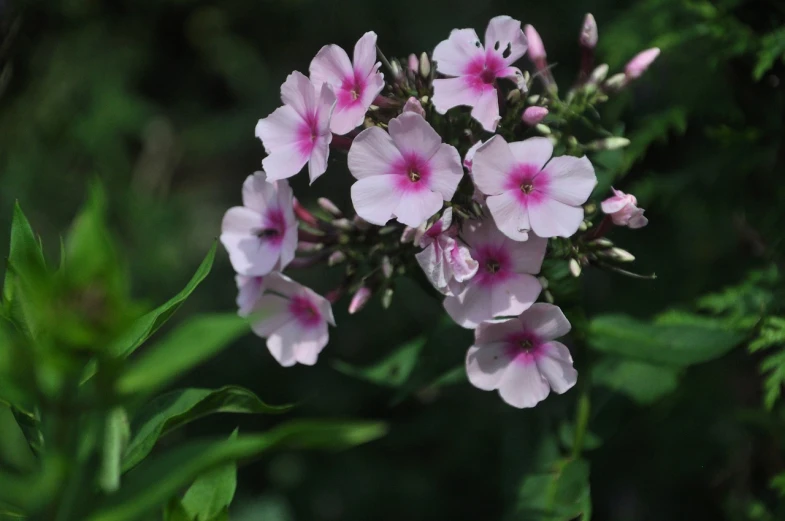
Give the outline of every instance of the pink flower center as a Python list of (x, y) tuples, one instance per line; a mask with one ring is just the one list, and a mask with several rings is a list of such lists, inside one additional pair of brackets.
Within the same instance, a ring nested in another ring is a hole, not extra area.
[(366, 88), (367, 84), (366, 78), (362, 77), (360, 72), (355, 70), (352, 75), (344, 78), (336, 95), (337, 97), (337, 108), (341, 109), (356, 104), (361, 98)]
[(286, 230), (286, 223), (284, 215), (280, 208), (270, 207), (264, 216), (262, 225), (256, 232), (257, 237), (264, 243), (266, 242), (277, 246), (282, 242), (284, 234)]
[(494, 83), (498, 76), (498, 72), (505, 67), (503, 60), (497, 53), (489, 49), (485, 54), (476, 57), (470, 61), (465, 70), (465, 75), (475, 77), (480, 83), (489, 85)]
[(508, 357), (514, 362), (524, 364), (530, 364), (536, 361), (540, 354), (543, 343), (538, 337), (531, 332), (525, 330), (510, 334), (506, 339), (506, 343), (505, 350)]
[(482, 286), (492, 286), (502, 283), (508, 279), (513, 275), (512, 266), (512, 259), (507, 249), (502, 246), (494, 244), (483, 244), (474, 247), (471, 255), (479, 264), (479, 269), (472, 281)]
[(290, 300), (288, 307), (289, 311), (302, 326), (307, 327), (312, 327), (319, 324), (321, 321), (321, 315), (315, 304), (305, 296), (301, 295), (295, 295)]
[(514, 190), (520, 203), (526, 206), (534, 204), (538, 204), (547, 197), (548, 193), (549, 179), (546, 173), (538, 169), (536, 165), (525, 163), (521, 163), (514, 166), (512, 170), (508, 173), (505, 185), (505, 190)]
[(419, 190), (427, 187), (427, 181), (431, 173), (430, 165), (427, 159), (414, 152), (403, 153), (402, 158), (392, 165), (392, 173), (399, 175), (397, 185), (399, 189), (407, 191)]
[(302, 122), (297, 131), (297, 139), (298, 149), (301, 154), (305, 156), (310, 156), (316, 143), (316, 141), (319, 135), (319, 123), (317, 113), (311, 113)]

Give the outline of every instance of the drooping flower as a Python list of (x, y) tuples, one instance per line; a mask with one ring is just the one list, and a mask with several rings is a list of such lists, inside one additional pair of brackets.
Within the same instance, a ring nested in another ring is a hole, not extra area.
[(261, 140), (268, 155), (263, 161), (263, 167), (270, 181), (288, 178), (298, 174), (307, 163), (311, 184), (326, 171), (330, 144), (332, 137), (330, 130), (330, 119), (337, 99), (330, 86), (326, 84), (317, 89), (308, 78), (296, 71), (289, 75), (281, 88), (281, 98), (284, 104), (266, 118), (259, 120), (256, 126), (255, 134)]
[(632, 229), (636, 229), (646, 226), (648, 220), (644, 215), (644, 210), (637, 207), (637, 200), (635, 196), (612, 188), (614, 195), (611, 197), (602, 201), (601, 206), (603, 212), (611, 217), (613, 223), (619, 226), (627, 226)]
[(360, 133), (354, 140), (348, 155), (348, 165), (351, 173), (358, 181), (351, 187), (351, 197), (357, 214), (364, 220), (377, 225), (384, 225), (393, 217), (403, 224), (416, 228), (441, 209), (444, 201), (450, 201), (463, 175), (458, 151), (450, 145), (442, 143), (440, 137), (428, 123), (417, 113), (407, 112), (388, 122), (389, 134), (378, 127), (371, 127)]
[(527, 49), (527, 41), (522, 31), (520, 22), (508, 16), (498, 16), (490, 20), (485, 35), (485, 47), (481, 43), (474, 29), (454, 29), (448, 39), (438, 44), (433, 53), (433, 58), (436, 62), (437, 72), (453, 78), (434, 80), (433, 105), (441, 115), (456, 106), (468, 106), (473, 107), (471, 114), (473, 118), (480, 122), (485, 130), (494, 131), (500, 119), (496, 81), (500, 78), (506, 78), (517, 82), (522, 75), (520, 69), (510, 66), (524, 55)]
[(262, 170), (248, 177), (244, 182), (242, 192), (243, 206), (230, 208), (224, 215), (220, 240), (228, 252), (232, 266), (238, 274), (246, 276), (263, 276), (275, 270), (281, 271), (293, 260), (298, 238), (297, 225), (293, 210), (293, 193), (286, 180), (270, 182)]
[(628, 79), (636, 79), (642, 75), (655, 60), (660, 55), (660, 48), (650, 48), (639, 53), (630, 60), (625, 67), (625, 74)]
[(472, 278), (478, 270), (478, 262), (472, 258), (468, 248), (456, 240), (457, 230), (452, 225), (452, 208), (447, 208), (440, 219), (435, 222), (423, 235), (419, 242), (419, 246), (425, 248), (415, 256), (420, 266), (429, 280), (437, 290), (446, 295), (457, 295), (462, 288), (464, 282)]
[(259, 336), (267, 339), (267, 346), (271, 354), (282, 366), (287, 367), (299, 363), (306, 365), (312, 365), (316, 363), (319, 354), (326, 345), (329, 339), (328, 325), (336, 326), (329, 301), (308, 288), (279, 273), (274, 273), (265, 278), (265, 293), (258, 300), (252, 311), (260, 317), (259, 321), (252, 325), (253, 331)]
[(337, 100), (330, 124), (331, 131), (339, 135), (345, 134), (362, 124), (367, 110), (384, 87), (383, 73), (378, 72), (380, 65), (376, 60), (376, 47), (377, 35), (372, 31), (364, 34), (356, 43), (352, 63), (345, 50), (334, 44), (324, 46), (313, 59), (309, 68), (311, 79), (318, 88), (327, 83), (334, 89)]
[(554, 340), (568, 333), (571, 327), (561, 310), (556, 306), (544, 303), (536, 303), (518, 317), (504, 321), (484, 323), (475, 330), (475, 344), (467, 352), (466, 365), (468, 380), (477, 388), (488, 391), (497, 390), (504, 401), (517, 408), (532, 408), (547, 397), (551, 389), (560, 395), (574, 386), (578, 377), (570, 353), (566, 346)]
[(444, 302), (444, 307), (453, 320), (463, 327), (471, 329), (486, 321), (496, 318), (517, 315), (529, 308), (536, 300), (541, 290), (541, 285), (535, 276), (540, 270), (548, 241), (532, 234), (526, 242), (518, 242), (508, 238), (498, 230), (490, 218), (480, 221), (473, 221), (463, 227), (462, 236), (468, 245), (471, 258), (475, 259), (479, 266), (475, 275), (467, 281), (461, 292), (455, 296), (448, 296)]
[(548, 138), (538, 137), (508, 144), (501, 136), (495, 135), (476, 151), (473, 162), (473, 178), (478, 189), (487, 196), (487, 205), (499, 229), (511, 239), (525, 241), (530, 230), (542, 237), (571, 236), (578, 230), (584, 214), (582, 204), (586, 202), (597, 182), (593, 167), (585, 156), (580, 158), (565, 156), (551, 158), (553, 146)]
[(238, 294), (236, 299), (236, 303), (238, 307), (238, 315), (242, 317), (248, 317), (264, 291), (264, 277), (258, 276), (248, 277), (250, 276), (236, 275), (235, 279), (238, 290)]

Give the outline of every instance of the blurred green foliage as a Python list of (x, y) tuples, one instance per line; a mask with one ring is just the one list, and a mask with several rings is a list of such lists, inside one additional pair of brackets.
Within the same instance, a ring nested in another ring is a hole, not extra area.
[[(288, 416), (359, 417), (388, 420), (393, 427), (386, 439), (336, 457), (292, 451), (240, 469), (232, 520), (501, 519), (588, 519), (590, 493), (592, 518), (602, 520), (775, 520), (785, 518), (785, 407), (779, 397), (783, 380), (783, 282), (785, 134), (785, 8), (779, 0), (660, 0), (539, 3), (456, 0), (381, 2), (143, 0), (31, 0), (0, 3), (4, 41), (0, 54), (0, 239), (7, 244), (15, 199), (21, 200), (50, 258), (58, 257), (58, 236), (67, 237), (62, 256), (82, 274), (50, 288), (68, 303), (43, 317), (51, 341), (88, 353), (153, 306), (130, 303), (130, 295), (161, 303), (184, 287), (218, 232), (222, 212), (238, 201), (242, 180), (259, 166), (263, 150), (252, 134), (253, 125), (278, 105), (278, 86), (292, 69), (305, 70), (312, 56), (327, 42), (349, 47), (366, 30), (375, 30), (389, 57), (431, 49), (455, 27), (483, 29), (490, 16), (508, 14), (538, 27), (560, 85), (569, 85), (578, 64), (577, 33), (583, 13), (590, 9), (599, 23), (599, 59), (617, 70), (640, 49), (658, 45), (663, 52), (646, 76), (604, 108), (603, 125), (632, 139), (630, 148), (594, 155), (602, 190), (612, 185), (636, 195), (651, 222), (644, 230), (614, 230), (612, 239), (636, 255), (638, 272), (657, 272), (657, 281), (640, 281), (590, 269), (579, 283), (554, 285), (554, 297), (577, 327), (572, 347), (580, 374), (579, 387), (530, 411), (511, 410), (493, 395), (470, 388), (459, 369), (472, 334), (440, 323), (441, 307), (414, 284), (398, 286), (389, 312), (375, 303), (351, 318), (340, 301), (330, 344), (317, 367), (280, 369), (252, 335), (176, 382), (205, 389), (238, 384), (275, 403), (300, 403)], [(30, 468), (41, 449), (34, 416), (0, 407), (0, 458), (15, 469)], [(162, 417), (163, 450), (205, 433), (226, 439), (239, 424), (241, 433), (263, 431), (276, 422), (270, 416), (229, 416), (188, 424)], [(214, 273), (186, 303), (176, 297), (166, 309), (183, 305), (177, 316), (231, 310), (235, 291), (227, 259), (219, 252)], [(341, 158), (333, 158), (328, 173), (310, 188), (296, 178), (294, 190), (306, 205), (325, 195), (347, 210), (349, 178)], [(79, 231), (65, 232), (93, 178), (106, 186), (106, 199), (93, 199), (121, 243), (116, 250), (107, 246), (107, 231), (83, 214)], [(293, 274), (323, 294), (337, 281), (336, 274), (320, 268)], [(135, 348), (160, 326), (157, 312), (122, 344)], [(25, 379), (19, 356), (0, 351), (1, 372)], [(571, 281), (566, 265), (549, 266), (549, 280)], [(189, 506), (171, 503), (168, 519), (187, 519)], [(34, 250), (22, 253), (27, 268), (43, 263)], [(31, 485), (18, 477), (11, 488), (22, 495)], [(13, 380), (0, 382), (1, 392), (16, 392)], [(224, 411), (228, 400), (210, 405), (210, 411)]]

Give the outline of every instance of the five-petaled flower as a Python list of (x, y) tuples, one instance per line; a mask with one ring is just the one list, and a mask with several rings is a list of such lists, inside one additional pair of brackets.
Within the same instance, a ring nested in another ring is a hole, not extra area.
[(261, 140), (268, 155), (262, 162), (269, 181), (289, 178), (300, 172), (304, 166), (308, 165), (311, 184), (326, 171), (330, 144), (332, 137), (330, 130), (330, 119), (337, 99), (331, 88), (326, 82), (317, 89), (309, 79), (300, 72), (295, 71), (288, 76), (281, 88), (281, 98), (284, 104), (267, 117), (258, 121), (255, 132), (257, 137)]
[(643, 215), (645, 211), (637, 206), (637, 200), (635, 196), (612, 188), (614, 195), (602, 201), (601, 206), (603, 212), (611, 217), (612, 222), (619, 226), (627, 226), (632, 229), (644, 227), (648, 223), (648, 219)]
[(484, 323), (475, 330), (475, 343), (467, 352), (466, 367), (468, 378), (472, 385), (483, 390), (497, 390), (504, 401), (517, 408), (533, 407), (547, 397), (551, 389), (561, 395), (576, 384), (577, 376), (570, 353), (566, 346), (554, 340), (568, 333), (571, 326), (558, 306), (544, 303), (536, 303), (518, 317), (510, 320)]
[(245, 179), (242, 192), (243, 206), (230, 208), (224, 215), (220, 240), (228, 252), (232, 266), (238, 274), (246, 276), (263, 276), (275, 270), (282, 270), (293, 260), (298, 238), (297, 225), (293, 210), (293, 193), (286, 180), (269, 182), (264, 171), (259, 171)]
[(419, 246), (425, 248), (415, 256), (420, 266), (431, 283), (437, 290), (446, 295), (456, 295), (460, 293), (464, 282), (470, 279), (476, 274), (479, 265), (476, 260), (472, 258), (468, 248), (456, 239), (457, 231), (452, 224), (452, 208), (447, 208), (443, 213), (442, 217), (438, 220), (424, 233), (419, 242)]
[(318, 89), (325, 83), (333, 87), (337, 100), (330, 124), (330, 128), (335, 134), (344, 135), (364, 122), (366, 112), (376, 97), (384, 87), (383, 75), (378, 71), (380, 63), (376, 61), (376, 45), (377, 35), (372, 31), (364, 34), (356, 44), (354, 50), (354, 59), (352, 64), (345, 50), (334, 44), (324, 46), (313, 59), (309, 67), (310, 77)]
[(499, 229), (513, 240), (526, 241), (530, 230), (541, 237), (571, 236), (578, 230), (584, 215), (582, 204), (586, 202), (597, 182), (593, 167), (586, 157), (561, 156), (552, 158), (553, 146), (548, 138), (538, 137), (508, 144), (501, 136), (495, 135), (477, 150), (474, 156), (472, 168), (473, 179), (478, 189), (487, 196), (486, 203)]
[(498, 95), (496, 88), (497, 79), (506, 78), (517, 82), (522, 77), (520, 69), (510, 66), (524, 55), (527, 49), (527, 41), (521, 29), (521, 23), (508, 16), (498, 16), (490, 20), (485, 35), (485, 47), (481, 43), (474, 29), (454, 29), (448, 39), (438, 44), (434, 50), (433, 55), (438, 72), (452, 78), (434, 80), (433, 104), (438, 112), (443, 114), (455, 106), (468, 106), (473, 107), (471, 114), (487, 131), (494, 131), (500, 119)]
[(452, 145), (444, 144), (434, 129), (417, 112), (407, 112), (389, 121), (389, 134), (378, 127), (371, 127), (360, 133), (354, 140), (348, 155), (349, 170), (358, 181), (351, 187), (352, 202), (357, 213), (364, 220), (377, 225), (384, 225), (393, 217), (403, 224), (416, 228), (441, 209), (444, 201), (449, 201), (454, 194), (463, 174), (459, 153)]
[(264, 279), (264, 293), (258, 300), (252, 309), (251, 316), (258, 319), (252, 326), (253, 331), (259, 336), (267, 339), (267, 347), (275, 359), (283, 366), (287, 367), (299, 363), (306, 365), (315, 365), (319, 354), (329, 341), (328, 325), (336, 326), (329, 301), (308, 288), (279, 273), (274, 273)]
[(475, 328), (481, 323), (498, 317), (515, 316), (529, 308), (536, 300), (541, 290), (541, 285), (535, 276), (540, 270), (543, 261), (547, 243), (545, 239), (532, 235), (527, 242), (519, 242), (509, 239), (500, 232), (488, 217), (481, 221), (471, 221), (463, 227), (462, 237), (469, 246), (470, 255), (478, 264), (478, 269), (475, 275), (465, 283), (463, 290), (457, 296), (447, 296), (444, 301), (444, 306), (447, 312), (454, 321), (465, 328)]

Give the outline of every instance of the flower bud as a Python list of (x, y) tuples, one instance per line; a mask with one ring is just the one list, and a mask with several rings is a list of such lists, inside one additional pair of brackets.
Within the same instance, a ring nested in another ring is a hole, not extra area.
[(428, 78), (431, 73), (431, 64), (429, 59), (427, 53), (423, 52), (420, 57), (419, 70), (420, 68), (420, 75), (424, 78)]
[(308, 253), (320, 251), (325, 245), (321, 243), (317, 243), (301, 241), (297, 245), (297, 251)]
[(357, 290), (353, 296), (349, 305), (348, 310), (349, 314), (353, 314), (357, 312), (363, 308), (367, 303), (372, 295), (372, 293), (370, 289), (364, 286), (363, 286)]
[(598, 84), (605, 80), (607, 76), (610, 67), (606, 64), (601, 64), (592, 71), (589, 81), (594, 84)]
[(613, 245), (612, 241), (606, 238), (599, 238), (592, 241), (592, 244), (600, 247), (607, 248), (612, 247)]
[(381, 269), (383, 274), (385, 278), (391, 278), (393, 274), (394, 269), (391, 261), (389, 257), (385, 255), (382, 259)]
[(535, 105), (539, 102), (540, 98), (540, 96), (538, 95), (534, 95), (527, 98), (527, 103), (531, 105)]
[(540, 36), (536, 30), (532, 25), (528, 24), (524, 26), (524, 32), (528, 42), (528, 56), (536, 65), (538, 61), (546, 59), (546, 52)]
[(352, 222), (345, 218), (340, 218), (332, 221), (331, 224), (335, 227), (342, 230), (347, 231), (351, 230), (355, 226), (353, 226)]
[(334, 251), (328, 258), (328, 266), (332, 267), (341, 263), (346, 260), (346, 256), (343, 252), (339, 251)]
[(414, 241), (415, 236), (417, 232), (417, 229), (412, 227), (406, 226), (401, 235), (400, 242), (403, 244), (409, 243)]
[(408, 66), (409, 70), (415, 73), (417, 73), (419, 69), (419, 61), (416, 55), (412, 53), (412, 54), (409, 55), (408, 60)]
[(623, 73), (617, 73), (606, 80), (604, 84), (605, 88), (611, 90), (618, 90), (626, 86), (628, 80), (627, 76)]
[(353, 225), (358, 229), (362, 231), (363, 231), (367, 230), (371, 228), (371, 224), (366, 221), (360, 217), (356, 215), (353, 219)]
[(317, 200), (317, 204), (325, 211), (338, 218), (342, 217), (342, 213), (338, 207), (334, 203), (328, 199), (323, 197), (321, 197)]
[(382, 302), (382, 306), (384, 309), (388, 309), (390, 307), (393, 295), (393, 290), (392, 288), (388, 288), (384, 290), (381, 301)]
[(403, 71), (399, 61), (395, 58), (390, 61), (391, 70), (393, 78), (397, 80), (401, 79), (403, 75)]
[(507, 97), (507, 101), (513, 104), (517, 103), (521, 98), (521, 90), (517, 89), (513, 89), (508, 93)]
[(546, 125), (539, 123), (541, 124), (536, 124), (535, 127), (537, 131), (544, 135), (550, 135), (551, 133), (551, 129)]
[(529, 126), (533, 126), (537, 124), (545, 118), (549, 112), (547, 108), (543, 107), (535, 106), (531, 106), (526, 108), (523, 112), (522, 116), (522, 120), (525, 124)]
[(609, 250), (611, 257), (616, 260), (620, 262), (631, 262), (635, 260), (635, 257), (629, 252), (620, 248), (614, 247)]
[(587, 145), (587, 148), (591, 150), (614, 150), (624, 148), (630, 144), (630, 140), (626, 138), (622, 137), (612, 137), (592, 142)]
[(413, 112), (418, 114), (423, 117), (425, 117), (425, 111), (422, 105), (418, 99), (414, 97), (410, 97), (405, 104), (402, 110), (403, 113), (409, 112)]
[(537, 277), (537, 278), (543, 290), (547, 290), (549, 286), (549, 282), (547, 278), (543, 276), (542, 276)]
[(569, 264), (569, 270), (573, 277), (579, 277), (581, 273), (582, 269), (579, 263), (576, 259), (570, 259)]
[(642, 75), (660, 54), (660, 48), (653, 48), (642, 51), (630, 60), (625, 67), (625, 74), (630, 79), (636, 79)]
[(591, 13), (588, 13), (584, 18), (579, 38), (579, 44), (584, 48), (589, 49), (593, 49), (596, 47), (598, 39), (598, 31), (595, 19)]

